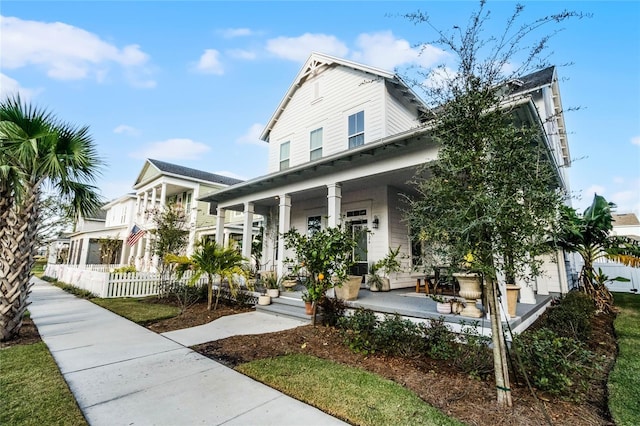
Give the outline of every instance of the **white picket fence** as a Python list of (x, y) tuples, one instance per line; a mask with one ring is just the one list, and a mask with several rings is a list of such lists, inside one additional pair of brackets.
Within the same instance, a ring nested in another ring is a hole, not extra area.
[[(109, 268), (104, 272), (86, 269), (72, 265), (48, 264), (43, 275), (56, 279), (61, 282), (86, 290), (101, 298), (130, 297), (144, 297), (158, 294), (160, 290), (161, 278), (161, 273), (142, 272), (114, 273), (107, 272), (114, 268)], [(189, 271), (177, 282), (187, 284), (193, 276), (193, 272)], [(194, 285), (202, 285), (206, 283), (206, 277), (202, 277)]]

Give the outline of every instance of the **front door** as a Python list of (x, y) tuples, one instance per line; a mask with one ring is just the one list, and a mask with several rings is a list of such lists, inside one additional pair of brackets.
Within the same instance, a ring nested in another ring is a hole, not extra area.
[(365, 219), (348, 222), (353, 234), (357, 240), (357, 245), (353, 252), (353, 261), (355, 262), (351, 269), (350, 273), (353, 275), (366, 275), (368, 272), (368, 259), (367, 255), (368, 251), (367, 246), (368, 239), (367, 228), (367, 220)]

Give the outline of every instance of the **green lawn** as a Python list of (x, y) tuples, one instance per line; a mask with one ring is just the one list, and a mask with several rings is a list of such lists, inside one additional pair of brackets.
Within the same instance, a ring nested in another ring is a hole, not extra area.
[(117, 314), (139, 324), (145, 324), (154, 321), (170, 318), (177, 316), (180, 312), (180, 308), (158, 303), (146, 302), (139, 298), (112, 298), (108, 299), (96, 298), (92, 298), (92, 302)]
[(640, 421), (640, 295), (625, 293), (614, 293), (615, 304), (620, 310), (614, 324), (619, 347), (619, 354), (614, 368), (610, 374), (608, 383), (609, 393), (609, 407), (612, 415), (617, 425), (637, 425)]
[(376, 375), (363, 370), (338, 364), (333, 362), (305, 355), (290, 355), (281, 357), (255, 361), (238, 366), (239, 371), (295, 398), (317, 407), (321, 410), (352, 424), (365, 425), (462, 425), (458, 421), (451, 419), (435, 408), (427, 404), (416, 395), (400, 385)]
[(84, 418), (45, 344), (41, 342), (35, 344), (15, 346), (0, 350), (0, 425), (87, 425)]

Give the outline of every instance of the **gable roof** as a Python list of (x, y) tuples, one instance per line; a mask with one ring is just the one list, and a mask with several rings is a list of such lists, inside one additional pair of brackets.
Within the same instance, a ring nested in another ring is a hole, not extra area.
[(397, 88), (408, 101), (416, 106), (418, 110), (424, 112), (428, 109), (425, 104), (420, 98), (397, 74), (377, 68), (347, 60), (316, 52), (313, 52), (304, 64), (270, 119), (267, 124), (260, 137), (261, 140), (268, 142), (271, 131), (296, 91), (305, 81), (310, 76), (314, 76), (320, 68), (327, 67), (341, 66), (346, 67), (379, 77), (383, 78)]
[(551, 66), (529, 74), (522, 77), (518, 78), (518, 81), (523, 84), (515, 90), (514, 89), (514, 93), (524, 93), (533, 91), (541, 87), (550, 85), (553, 83), (555, 76), (555, 66)]
[(620, 214), (612, 214), (612, 216), (614, 221), (613, 226), (634, 226), (640, 225), (640, 222), (637, 217), (634, 213), (624, 213)]
[(134, 188), (142, 183), (142, 179), (150, 164), (163, 174), (178, 177), (187, 178), (204, 182), (219, 184), (227, 186), (242, 182), (242, 180), (203, 171), (175, 164), (153, 159), (147, 159), (147, 164), (145, 164), (134, 185)]

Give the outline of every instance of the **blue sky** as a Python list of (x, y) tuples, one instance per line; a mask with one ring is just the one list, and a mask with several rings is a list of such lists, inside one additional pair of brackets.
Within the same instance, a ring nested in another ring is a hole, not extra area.
[[(267, 144), (257, 138), (311, 51), (318, 51), (390, 70), (418, 64), (432, 66), (448, 56), (436, 49), (420, 57), (412, 46), (436, 38), (426, 25), (415, 25), (399, 15), (419, 10), (428, 12), (439, 27), (465, 26), (469, 13), (477, 7), (477, 2), (221, 2), (215, 1), (181, 2), (116, 1), (108, 2), (36, 2), (2, 1), (0, 43), (0, 93), (18, 92), (33, 103), (55, 112), (59, 118), (77, 124), (89, 125), (99, 151), (107, 165), (97, 183), (108, 200), (130, 191), (146, 157), (155, 158), (195, 168), (245, 179), (266, 173)], [(581, 107), (565, 115), (573, 164), (569, 173), (575, 205), (582, 212), (596, 191), (619, 205), (618, 212), (640, 211), (640, 2), (555, 2), (525, 2), (525, 18), (531, 19), (566, 9), (592, 13), (593, 17), (543, 29), (540, 35), (563, 28), (551, 41), (552, 63), (573, 65), (559, 68), (564, 109)], [(492, 15), (488, 29), (499, 29), (513, 9), (514, 2), (488, 2)]]

